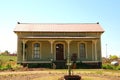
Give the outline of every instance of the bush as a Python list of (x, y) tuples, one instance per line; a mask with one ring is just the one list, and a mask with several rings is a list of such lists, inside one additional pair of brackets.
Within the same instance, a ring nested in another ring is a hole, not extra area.
[(109, 69), (114, 69), (112, 65), (107, 65), (106, 68)]
[(20, 66), (18, 65), (16, 61), (17, 59), (17, 57), (15, 56), (8, 56), (0, 55), (0, 70), (9, 70), (13, 69), (11, 70), (15, 69), (19, 69)]
[(103, 64), (102, 67), (104, 69), (109, 69), (116, 70), (120, 70), (120, 66), (116, 66), (109, 64)]
[(120, 66), (118, 66), (117, 65), (116, 70), (120, 70)]
[(106, 69), (113, 69), (113, 66), (109, 64), (105, 64), (101, 66), (103, 67), (101, 68)]
[(6, 67), (6, 69), (12, 69), (12, 66), (9, 64), (7, 64)]
[(106, 66), (108, 65), (103, 64), (102, 67), (102, 69), (107, 69)]
[(3, 68), (1, 65), (0, 70), (4, 70), (4, 66)]

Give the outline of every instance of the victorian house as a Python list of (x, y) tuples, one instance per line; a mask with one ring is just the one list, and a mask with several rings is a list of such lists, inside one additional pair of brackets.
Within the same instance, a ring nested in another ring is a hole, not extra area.
[[(19, 23), (19, 21), (14, 30), (14, 31), (17, 35), (17, 63), (22, 64), (37, 64), (41, 65), (54, 63), (57, 67), (63, 66), (64, 65), (65, 67), (68, 58), (70, 58), (71, 62), (76, 62), (76, 64), (80, 64), (88, 66), (88, 65), (92, 67), (93, 66), (97, 66), (99, 69), (101, 66), (102, 61), (101, 58), (101, 35), (104, 31), (101, 27), (99, 23)], [(82, 65), (76, 65), (79, 67)]]

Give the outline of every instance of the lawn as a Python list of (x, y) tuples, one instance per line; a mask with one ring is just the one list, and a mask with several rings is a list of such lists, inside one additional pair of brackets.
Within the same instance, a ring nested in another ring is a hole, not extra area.
[(4, 62), (11, 61), (9, 60), (16, 61), (17, 61), (17, 57), (15, 56), (8, 56), (0, 55), (0, 60), (2, 60)]

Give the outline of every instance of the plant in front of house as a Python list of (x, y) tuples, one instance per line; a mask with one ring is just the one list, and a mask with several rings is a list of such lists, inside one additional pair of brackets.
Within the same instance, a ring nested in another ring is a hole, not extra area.
[(120, 70), (120, 65), (117, 66), (109, 64), (103, 64), (102, 67), (104, 69), (116, 70)]
[(12, 56), (4, 55), (0, 55), (0, 70), (16, 70), (21, 68), (21, 65), (18, 65), (16, 62), (16, 56)]

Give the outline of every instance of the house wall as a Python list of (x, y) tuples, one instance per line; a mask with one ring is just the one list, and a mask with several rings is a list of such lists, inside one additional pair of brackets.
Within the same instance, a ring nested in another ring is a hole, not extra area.
[(92, 61), (92, 55), (93, 57), (92, 52), (92, 41), (88, 41), (86, 47), (87, 45), (87, 59), (85, 60), (89, 61)]
[[(25, 44), (27, 45), (26, 52), (26, 59), (31, 61), (32, 60), (37, 60), (35, 59), (33, 59), (33, 50), (32, 46), (33, 48), (33, 43), (37, 42), (40, 43), (40, 59), (37, 59), (38, 60), (44, 60), (42, 61), (46, 60), (50, 60), (50, 55), (51, 57), (50, 50), (50, 43), (47, 41), (29, 41)], [(22, 59), (22, 58), (21, 57), (21, 59)]]
[(71, 57), (73, 53), (77, 54), (77, 58), (78, 56), (78, 42), (76, 41), (74, 41), (70, 43), (70, 55)]
[(29, 60), (33, 59), (32, 58), (32, 41), (29, 41), (25, 44), (27, 45), (26, 50), (26, 58)]
[(40, 32), (34, 32), (36, 33), (30, 32), (21, 32), (23, 33), (19, 32), (16, 34), (20, 37), (24, 37), (37, 36), (35, 37), (39, 36), (44, 37), (42, 36), (49, 37), (56, 37), (54, 36), (61, 37), (59, 36), (63, 37), (67, 36), (68, 37), (86, 37), (84, 36), (91, 37), (100, 37), (101, 33), (96, 33), (98, 32), (94, 33), (96, 32), (72, 32), (74, 33), (70, 32), (50, 32), (52, 33), (48, 32), (42, 32), (44, 33)]
[(101, 60), (102, 55), (101, 52), (102, 54), (101, 49), (101, 39), (102, 38), (98, 39), (97, 46), (97, 50), (98, 48), (97, 53), (98, 57), (97, 57), (99, 61), (103, 62), (102, 61), (102, 58)]
[(41, 50), (41, 60), (45, 60), (49, 61), (50, 60), (52, 56), (51, 52), (50, 43), (48, 41), (45, 41), (41, 42), (42, 47)]
[[(25, 55), (26, 60), (30, 61), (34, 61), (33, 57), (32, 56), (33, 53), (32, 46), (34, 42), (40, 42), (41, 48), (40, 56), (41, 56), (39, 60), (42, 61), (49, 61), (52, 57), (53, 55), (55, 58), (55, 44), (59, 43), (63, 43), (65, 47), (65, 52), (64, 50), (65, 54), (64, 56), (65, 60), (67, 57), (68, 51), (67, 53), (68, 49), (68, 46), (66, 41), (65, 40), (67, 39), (54, 39), (55, 41), (53, 44), (53, 54), (51, 54), (51, 45), (49, 41), (49, 39), (42, 40), (40, 39), (27, 39), (28, 41), (26, 43), (27, 46), (25, 50), (26, 50)], [(68, 37), (72, 36), (71, 37), (75, 36), (78, 37), (78, 36), (83, 37), (83, 36), (86, 37), (84, 36), (90, 37), (94, 37), (98, 38), (97, 41), (96, 47), (97, 49), (97, 60), (100, 61), (101, 61), (101, 40), (100, 35), (102, 34), (98, 33), (86, 33), (88, 32), (82, 33), (64, 33), (66, 32), (60, 33), (48, 33), (50, 32), (44, 33), (38, 33), (40, 32), (35, 33), (31, 32), (32, 33), (17, 33), (18, 37), (18, 62), (22, 62), (23, 58), (23, 54), (22, 43), (23, 38), (33, 36), (48, 36), (50, 37), (55, 36), (59, 37), (60, 36), (70, 36)], [(86, 43), (87, 52), (87, 56), (85, 60), (84, 58), (84, 61), (94, 61), (95, 59), (95, 45), (93, 45), (92, 39), (71, 39), (72, 41), (70, 44), (70, 56), (74, 53), (76, 53), (78, 56), (78, 61), (82, 60), (81, 59), (80, 57), (79, 59), (79, 43), (84, 42)]]
[(20, 62), (22, 61), (22, 44), (21, 46), (22, 42), (18, 37), (17, 44), (17, 61)]

